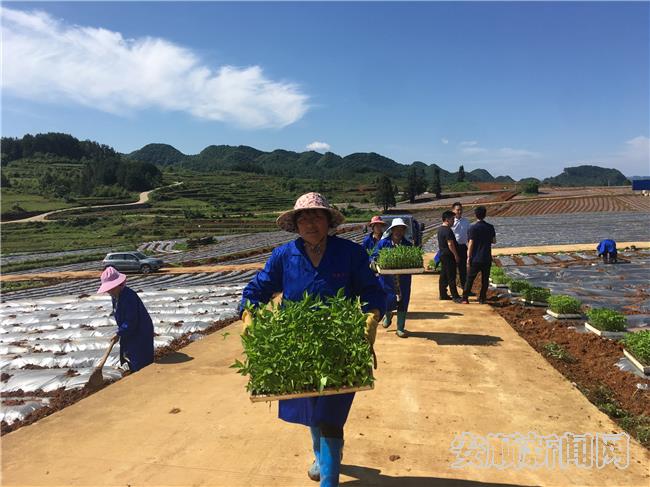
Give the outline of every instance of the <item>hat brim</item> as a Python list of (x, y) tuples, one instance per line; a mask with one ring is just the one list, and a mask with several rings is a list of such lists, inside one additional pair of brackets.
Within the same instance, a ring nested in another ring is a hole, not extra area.
[(400, 227), (408, 228), (408, 225), (404, 223), (399, 223), (397, 224), (391, 224), (391, 226), (386, 229), (386, 232), (391, 231), (393, 228)]
[(276, 220), (277, 226), (283, 230), (293, 233), (298, 233), (298, 231), (294, 224), (294, 215), (298, 212), (308, 210), (324, 210), (330, 213), (331, 217), (331, 228), (335, 228), (345, 221), (345, 217), (337, 209), (318, 206), (317, 207), (313, 207), (289, 210), (281, 214)]
[(112, 281), (102, 283), (97, 292), (97, 294), (105, 293), (114, 288), (120, 285), (125, 282), (127, 278), (125, 274), (119, 273), (119, 277)]

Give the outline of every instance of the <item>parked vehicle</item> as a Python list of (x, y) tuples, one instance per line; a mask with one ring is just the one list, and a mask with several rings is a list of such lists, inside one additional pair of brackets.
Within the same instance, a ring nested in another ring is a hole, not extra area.
[[(389, 214), (391, 215), (381, 215), (381, 219), (385, 222), (387, 226), (386, 228), (389, 228), (394, 218), (401, 218), (407, 225), (407, 229), (405, 234), (405, 238), (413, 243), (416, 247), (422, 247), (422, 239), (425, 228), (424, 223), (420, 223), (411, 215)], [(368, 232), (367, 227), (364, 227), (364, 232)]]
[(133, 252), (122, 252), (108, 253), (102, 262), (104, 268), (111, 266), (119, 271), (126, 272), (140, 272), (146, 274), (160, 269), (165, 264), (162, 260), (157, 258), (149, 257), (138, 251)]

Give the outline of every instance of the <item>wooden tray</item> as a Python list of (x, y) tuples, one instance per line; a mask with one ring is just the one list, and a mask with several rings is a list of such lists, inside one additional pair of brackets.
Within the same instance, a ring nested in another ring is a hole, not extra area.
[(586, 329), (591, 332), (602, 337), (607, 338), (615, 339), (622, 338), (626, 335), (627, 332), (617, 332), (600, 330), (589, 323), (585, 322), (584, 324)]
[(250, 395), (251, 402), (268, 402), (288, 399), (292, 399), (325, 396), (357, 392), (366, 391), (374, 389), (374, 384), (369, 386), (349, 387), (345, 387), (337, 389), (329, 389), (325, 388), (322, 392), (315, 391), (280, 395)]
[(643, 373), (643, 374), (648, 375), (650, 374), (650, 366), (646, 366), (641, 363), (633, 354), (626, 349), (625, 348), (624, 349), (623, 348), (624, 354), (637, 369)]
[(400, 275), (421, 274), (425, 272), (424, 267), (415, 268), (399, 269), (383, 269), (377, 265), (377, 273), (384, 275)]
[(578, 313), (577, 314), (573, 313), (565, 314), (557, 313), (549, 309), (547, 309), (545, 313), (554, 318), (559, 319), (578, 319), (582, 318), (582, 314)]

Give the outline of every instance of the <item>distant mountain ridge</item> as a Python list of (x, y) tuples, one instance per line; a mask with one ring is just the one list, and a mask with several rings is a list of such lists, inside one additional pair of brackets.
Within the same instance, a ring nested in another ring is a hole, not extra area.
[[(448, 171), (435, 164), (427, 164), (421, 161), (415, 161), (409, 165), (399, 163), (375, 152), (350, 154), (344, 157), (331, 152), (322, 154), (314, 151), (297, 152), (279, 149), (268, 153), (248, 146), (210, 145), (195, 155), (186, 155), (171, 145), (162, 143), (149, 144), (127, 155), (120, 154), (110, 147), (90, 140), (81, 141), (68, 134), (54, 132), (43, 134), (27, 134), (21, 138), (4, 137), (0, 138), (1, 154), (0, 161), (3, 166), (34, 158), (43, 161), (53, 160), (52, 156), (81, 165), (93, 163), (99, 174), (112, 164), (125, 163), (130, 167), (159, 173), (157, 167), (178, 166), (202, 171), (231, 170), (290, 177), (366, 180), (370, 181), (383, 173), (394, 179), (406, 179), (409, 171), (413, 168), (424, 174), (426, 183), (431, 184), (435, 170), (439, 169), (441, 184), (457, 183), (458, 173)], [(544, 185), (565, 186), (603, 186), (630, 185), (630, 181), (617, 169), (587, 165), (565, 168), (560, 175), (539, 181), (535, 178), (524, 178), (519, 181), (534, 180)], [(511, 176), (494, 177), (489, 171), (480, 168), (465, 172), (465, 182), (478, 182), (513, 183)], [(149, 167), (133, 165), (134, 161), (149, 164)]]
[[(458, 173), (448, 171), (435, 164), (427, 164), (418, 160), (409, 165), (401, 164), (378, 153), (354, 153), (343, 157), (332, 152), (320, 153), (312, 151), (299, 152), (277, 149), (271, 152), (266, 152), (247, 146), (210, 145), (197, 154), (191, 155), (183, 154), (171, 145), (155, 143), (146, 145), (140, 149), (128, 154), (129, 158), (162, 166), (176, 165), (200, 171), (232, 170), (300, 177), (320, 177), (343, 178), (375, 173), (385, 174), (392, 178), (406, 178), (409, 169), (413, 166), (423, 171), (427, 181), (431, 181), (436, 167), (440, 170), (441, 184), (449, 184), (457, 181)], [(497, 182), (510, 183), (515, 181), (509, 176), (500, 176), (496, 178), (485, 169), (477, 169), (465, 172), (465, 180), (471, 182)]]

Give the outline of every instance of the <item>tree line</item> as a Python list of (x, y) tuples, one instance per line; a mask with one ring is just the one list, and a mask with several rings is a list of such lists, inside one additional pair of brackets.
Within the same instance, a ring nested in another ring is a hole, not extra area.
[[(109, 146), (87, 140), (81, 141), (68, 134), (58, 133), (47, 133), (34, 135), (28, 134), (21, 138), (4, 137), (1, 139), (2, 165), (6, 166), (9, 162), (25, 159), (43, 163), (45, 169), (37, 178), (37, 189), (39, 193), (69, 199), (80, 196), (124, 197), (130, 191), (145, 191), (160, 185), (162, 181), (162, 174), (155, 164), (130, 160), (117, 152)], [(53, 164), (66, 161), (79, 163), (78, 166), (63, 169)], [(2, 171), (2, 187), (8, 187), (13, 184)], [(52, 163), (52, 167), (48, 167), (48, 163)]]
[[(439, 168), (435, 166), (431, 183), (427, 185), (425, 174), (423, 169), (412, 166), (408, 172), (405, 192), (411, 204), (415, 203), (415, 200), (418, 194), (422, 194), (428, 187), (438, 200), (441, 197), (442, 187)], [(375, 196), (375, 204), (382, 207), (384, 212), (390, 207), (396, 205), (396, 198), (399, 192), (397, 186), (393, 185), (392, 180), (385, 174), (376, 179), (377, 189)], [(462, 164), (459, 168), (457, 181), (460, 183), (465, 182), (465, 172)]]

